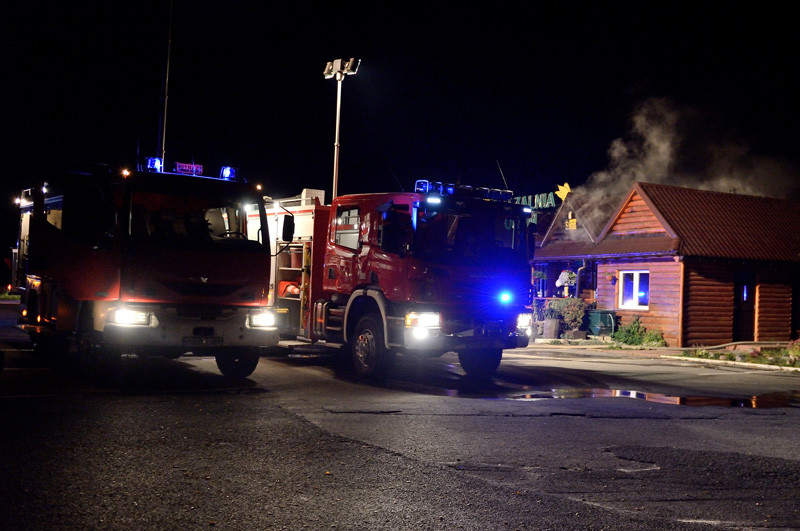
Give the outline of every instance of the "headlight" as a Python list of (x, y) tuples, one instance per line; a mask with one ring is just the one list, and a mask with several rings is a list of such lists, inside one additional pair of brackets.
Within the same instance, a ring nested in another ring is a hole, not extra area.
[(253, 328), (275, 328), (276, 320), (275, 314), (271, 311), (252, 312), (248, 317), (248, 327)]
[(107, 316), (107, 322), (113, 324), (124, 326), (149, 326), (151, 323), (151, 313), (147, 311), (129, 308), (119, 308), (110, 310)]
[(509, 291), (503, 291), (498, 294), (498, 301), (503, 304), (508, 304), (512, 302), (513, 302), (513, 296), (511, 292)]
[(432, 312), (411, 312), (406, 315), (405, 322), (405, 326), (409, 328), (441, 328), (441, 314)]
[(517, 325), (517, 329), (527, 329), (531, 328), (533, 320), (532, 319), (532, 314), (528, 313), (518, 314)]

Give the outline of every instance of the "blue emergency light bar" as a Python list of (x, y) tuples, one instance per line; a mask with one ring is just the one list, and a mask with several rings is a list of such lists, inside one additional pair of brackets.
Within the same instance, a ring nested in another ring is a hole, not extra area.
[[(184, 175), (191, 175), (197, 177), (203, 177), (211, 179), (216, 179), (216, 177), (206, 176), (203, 175), (203, 165), (201, 164), (176, 162), (175, 165), (174, 173)], [(236, 168), (229, 166), (223, 166), (220, 170), (218, 179), (223, 180), (241, 182), (246, 182), (241, 176), (237, 175), (238, 172)], [(156, 157), (148, 157), (146, 160), (146, 169), (149, 172), (162, 173), (170, 173), (165, 171), (163, 159)]]
[(232, 167), (228, 166), (222, 166), (220, 173), (220, 178), (226, 180), (236, 180), (236, 169)]
[(161, 172), (163, 171), (163, 159), (156, 157), (147, 157), (147, 165), (146, 167), (148, 171)]
[(457, 185), (450, 183), (432, 182), (425, 179), (421, 179), (415, 181), (415, 192), (420, 193), (433, 193), (442, 196), (455, 195), (468, 196), (503, 201), (510, 201), (513, 196), (513, 191), (480, 187), (476, 188), (466, 185)]

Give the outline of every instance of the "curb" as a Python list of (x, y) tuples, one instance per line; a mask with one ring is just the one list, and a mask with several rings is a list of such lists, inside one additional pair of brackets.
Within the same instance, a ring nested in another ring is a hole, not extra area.
[(789, 367), (756, 363), (731, 361), (727, 360), (720, 360), (670, 355), (661, 355), (660, 358), (673, 359), (698, 363), (715, 364), (741, 367), (776, 371), (795, 372), (800, 372), (800, 368), (796, 367)]

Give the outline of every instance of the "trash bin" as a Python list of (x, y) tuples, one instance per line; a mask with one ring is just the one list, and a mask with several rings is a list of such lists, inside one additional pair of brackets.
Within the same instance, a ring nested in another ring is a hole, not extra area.
[(616, 317), (615, 312), (610, 310), (588, 310), (589, 330), (592, 335), (610, 335), (615, 331)]

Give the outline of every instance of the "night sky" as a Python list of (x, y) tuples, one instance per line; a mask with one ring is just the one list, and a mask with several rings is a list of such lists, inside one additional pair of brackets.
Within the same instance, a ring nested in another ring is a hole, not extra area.
[[(721, 172), (737, 181), (721, 185), (732, 190), (796, 197), (798, 191), (797, 106), (799, 57), (794, 15), (776, 3), (755, 4), (608, 2), (486, 2), (468, 9), (460, 2), (287, 2), (201, 1), (175, 0), (166, 138), (167, 163), (198, 162), (212, 175), (222, 165), (234, 165), (248, 180), (262, 182), (268, 195), (296, 195), (303, 187), (331, 189), (337, 83), (322, 76), (326, 61), (354, 56), (363, 60), (357, 75), (344, 79), (339, 194), (407, 189), (419, 178), (504, 188), (500, 167), (510, 188), (526, 194), (549, 191), (567, 181), (575, 188), (594, 182), (620, 182), (649, 175), (662, 182), (689, 183), (718, 182)], [(23, 1), (1, 8), (3, 154), (0, 164), (3, 197), (2, 246), (13, 245), (13, 197), (38, 167), (64, 159), (109, 163), (113, 168), (130, 167), (156, 153), (169, 17), (169, 1)]]

